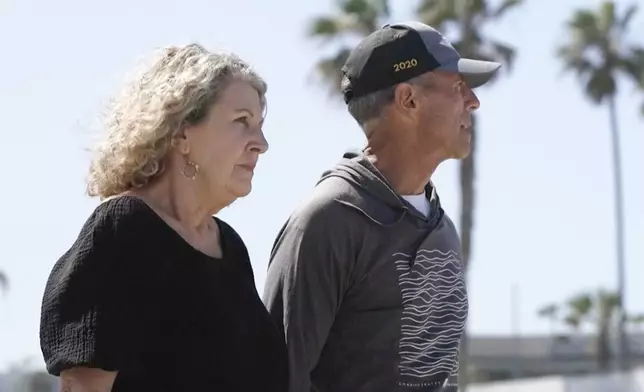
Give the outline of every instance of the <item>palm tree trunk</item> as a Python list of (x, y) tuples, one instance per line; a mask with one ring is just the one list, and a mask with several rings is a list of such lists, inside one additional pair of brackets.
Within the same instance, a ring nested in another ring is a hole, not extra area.
[(597, 348), (597, 364), (599, 372), (604, 372), (609, 370), (610, 362), (611, 358), (610, 345), (610, 320), (602, 320), (601, 319), (596, 342)]
[(475, 168), (476, 136), (475, 115), (472, 116), (471, 137), (471, 150), (469, 155), (461, 161), (460, 168), (460, 174), (461, 200), (460, 223), (462, 251), (462, 257), (465, 267), (468, 268), (472, 245), (472, 235), (475, 191), (474, 188)]
[(6, 274), (4, 272), (0, 271), (0, 291), (5, 290), (8, 288), (8, 278)]
[(616, 366), (618, 370), (626, 370), (629, 364), (628, 345), (625, 330), (626, 317), (625, 304), (625, 271), (624, 248), (624, 229), (622, 176), (620, 144), (615, 101), (615, 96), (611, 95), (608, 101), (609, 105), (610, 127), (612, 146), (612, 153), (614, 176), (614, 185), (615, 225), (617, 264), (617, 279), (619, 303), (618, 314), (618, 336), (616, 348)]
[[(467, 285), (468, 277), (469, 262), (471, 251), (473, 221), (474, 199), (475, 153), (476, 151), (476, 128), (475, 117), (473, 114), (471, 128), (471, 148), (470, 153), (466, 158), (461, 161), (460, 168), (461, 200), (460, 222), (462, 253), (462, 260), (465, 267), (465, 275)], [(462, 36), (461, 40), (464, 46), (462, 55), (469, 56), (470, 48), (472, 43), (473, 23), (470, 12), (471, 6), (470, 0), (460, 0), (459, 4), (461, 15), (460, 27)], [(459, 361), (459, 374), (458, 387), (462, 392), (466, 392), (469, 384), (469, 336), (466, 323), (464, 333), (461, 342)]]
[[(476, 136), (476, 127), (475, 116), (472, 116), (471, 137), (471, 150), (469, 155), (461, 161), (460, 168), (461, 203), (460, 222), (462, 253), (462, 259), (465, 266), (465, 271), (466, 283), (468, 279), (469, 260), (471, 252), (473, 223), (474, 201), (475, 195), (474, 188), (475, 166)], [(459, 380), (460, 391), (465, 392), (469, 383), (468, 372), (469, 340), (469, 336), (466, 323), (466, 328), (461, 342), (459, 367), (460, 365)]]

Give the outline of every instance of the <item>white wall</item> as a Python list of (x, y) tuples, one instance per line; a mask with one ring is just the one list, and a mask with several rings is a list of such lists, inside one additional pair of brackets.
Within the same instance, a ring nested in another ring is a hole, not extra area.
[(487, 383), (479, 385), (475, 384), (467, 388), (468, 392), (567, 392), (565, 389), (565, 383), (563, 377), (543, 377), (543, 378), (501, 382)]
[(594, 375), (574, 377), (566, 377), (562, 376), (501, 382), (478, 384), (468, 387), (468, 392), (644, 392), (644, 367), (623, 375), (618, 374), (606, 375)]

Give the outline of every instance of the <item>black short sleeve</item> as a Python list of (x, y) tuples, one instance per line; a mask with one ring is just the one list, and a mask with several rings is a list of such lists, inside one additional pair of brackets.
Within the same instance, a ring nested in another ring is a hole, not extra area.
[(54, 265), (46, 285), (42, 303), (40, 333), (41, 347), (48, 371), (55, 375), (68, 368), (82, 366), (123, 373), (134, 372), (140, 367), (142, 353), (146, 344), (146, 332), (155, 327), (158, 317), (158, 310), (155, 306), (155, 296), (160, 283), (152, 263), (146, 259), (144, 250), (136, 243), (136, 231), (145, 230), (146, 215), (142, 214), (142, 205), (133, 202), (131, 197), (111, 200), (99, 205), (83, 226), (77, 239), (71, 247)]

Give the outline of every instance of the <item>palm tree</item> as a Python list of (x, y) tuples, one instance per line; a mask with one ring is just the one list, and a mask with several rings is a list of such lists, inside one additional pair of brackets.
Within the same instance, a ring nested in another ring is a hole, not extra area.
[(544, 318), (548, 319), (551, 325), (551, 334), (554, 334), (555, 326), (558, 321), (559, 313), (559, 309), (557, 305), (553, 304), (550, 304), (545, 306), (538, 310), (538, 316)]
[(313, 39), (320, 40), (322, 44), (327, 44), (333, 41), (340, 44), (339, 48), (331, 55), (320, 60), (315, 69), (331, 95), (339, 97), (342, 77), (341, 69), (348, 57), (355, 43), (383, 25), (389, 16), (388, 0), (339, 0), (338, 5), (338, 12), (333, 15), (326, 15), (315, 18), (311, 23), (308, 34)]
[[(596, 331), (596, 352), (598, 368), (603, 371), (608, 370), (611, 358), (610, 339), (615, 331), (620, 306), (618, 293), (599, 290), (595, 294), (583, 293), (576, 295), (571, 298), (562, 305), (551, 304), (544, 307), (539, 311), (539, 315), (551, 320), (556, 319), (577, 332), (585, 325), (591, 325)], [(642, 316), (631, 317), (633, 324), (637, 323)]]
[(619, 299), (618, 294), (599, 291), (595, 297), (588, 294), (582, 294), (571, 299), (568, 304), (569, 312), (564, 321), (568, 325), (578, 331), (582, 324), (588, 322), (596, 326), (597, 330), (596, 347), (596, 352), (599, 370), (607, 371), (611, 360), (610, 342), (610, 338), (614, 323), (615, 317), (619, 308)]
[[(612, 144), (612, 159), (614, 178), (616, 253), (619, 307), (617, 356), (619, 369), (628, 368), (628, 346), (625, 333), (626, 311), (624, 307), (625, 274), (623, 206), (620, 144), (615, 99), (617, 91), (617, 79), (621, 74), (633, 80), (639, 88), (644, 88), (644, 47), (627, 44), (626, 37), (630, 23), (637, 10), (635, 5), (630, 6), (622, 15), (617, 15), (613, 1), (604, 1), (598, 10), (577, 10), (568, 22), (569, 38), (567, 43), (558, 48), (557, 54), (564, 64), (564, 69), (575, 73), (583, 85), (585, 95), (595, 104), (604, 104), (608, 106)], [(644, 105), (641, 112), (644, 114)]]
[[(491, 7), (485, 0), (422, 0), (418, 7), (417, 12), (423, 22), (450, 36), (455, 31), (458, 35), (458, 39), (449, 39), (463, 57), (492, 61), (499, 61), (503, 63), (505, 71), (511, 71), (516, 54), (515, 49), (505, 43), (483, 35), (481, 31), (484, 25), (491, 22), (496, 22), (510, 10), (521, 4), (522, 0), (504, 0), (495, 8)], [(475, 178), (476, 144), (477, 135), (475, 118), (473, 115), (472, 122), (471, 153), (460, 164), (461, 209), (460, 214), (460, 225), (463, 259), (465, 266), (469, 265), (472, 249), (475, 200)], [(461, 369), (460, 382), (462, 390), (466, 389), (468, 384), (467, 355), (469, 348), (467, 333), (463, 340), (461, 350)]]

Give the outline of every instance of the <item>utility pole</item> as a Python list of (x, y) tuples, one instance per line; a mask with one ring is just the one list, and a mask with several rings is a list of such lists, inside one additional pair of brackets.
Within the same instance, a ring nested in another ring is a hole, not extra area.
[(520, 328), (520, 296), (518, 284), (513, 283), (511, 287), (510, 299), (511, 301), (511, 329), (516, 351), (515, 353), (517, 358), (514, 362), (512, 372), (514, 378), (520, 378), (522, 374), (523, 357), (521, 347), (522, 342)]

